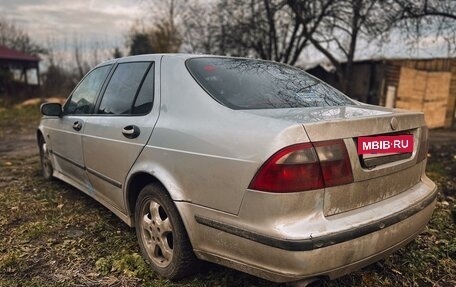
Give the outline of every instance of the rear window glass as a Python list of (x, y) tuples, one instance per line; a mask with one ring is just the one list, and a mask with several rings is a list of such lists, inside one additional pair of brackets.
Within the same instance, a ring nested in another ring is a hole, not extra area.
[(199, 83), (211, 96), (224, 105), (233, 109), (262, 109), (285, 108), (316, 107), (354, 105), (354, 102), (340, 92), (324, 83), (312, 77), (300, 69), (282, 64), (257, 60), (207, 57), (209, 58), (194, 58), (187, 61), (187, 66), (190, 72)]

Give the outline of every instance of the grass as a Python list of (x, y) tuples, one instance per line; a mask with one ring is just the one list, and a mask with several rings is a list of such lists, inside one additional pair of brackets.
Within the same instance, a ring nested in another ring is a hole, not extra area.
[[(171, 282), (155, 275), (140, 256), (134, 232), (110, 212), (92, 199), (68, 185), (56, 180), (47, 182), (40, 176), (38, 155), (30, 157), (5, 154), (0, 159), (0, 286), (272, 286), (276, 285), (249, 275), (226, 268), (210, 264), (199, 274), (178, 282)], [(439, 185), (440, 193), (437, 208), (426, 230), (410, 244), (383, 260), (336, 280), (325, 283), (326, 286), (456, 286), (456, 226), (454, 221), (456, 172), (456, 148), (449, 145), (432, 148), (428, 166), (428, 175)], [(0, 110), (0, 139), (15, 133), (33, 133), (39, 117), (36, 107), (22, 109)]]
[(0, 139), (4, 138), (11, 135), (28, 133), (36, 129), (38, 121), (40, 115), (39, 108), (35, 106), (28, 106), (20, 108), (15, 108), (7, 109), (0, 107)]

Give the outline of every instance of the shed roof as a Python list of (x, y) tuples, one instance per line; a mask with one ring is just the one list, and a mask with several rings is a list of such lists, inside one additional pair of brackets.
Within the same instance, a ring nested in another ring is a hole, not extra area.
[(25, 53), (12, 49), (2, 46), (0, 46), (0, 60), (13, 60), (22, 61), (35, 62), (39, 62), (40, 58), (35, 56), (29, 55)]

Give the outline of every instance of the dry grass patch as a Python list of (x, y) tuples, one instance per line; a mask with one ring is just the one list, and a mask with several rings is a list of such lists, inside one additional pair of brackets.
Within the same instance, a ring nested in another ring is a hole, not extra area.
[[(204, 271), (183, 281), (173, 282), (157, 277), (140, 256), (134, 232), (110, 212), (88, 196), (59, 181), (44, 181), (40, 175), (38, 154), (24, 156), (17, 152), (1, 151), (6, 142), (25, 136), (33, 136), (39, 117), (36, 106), (0, 111), (0, 286), (181, 286), (276, 286), (272, 283), (223, 267), (209, 264)], [(456, 286), (456, 227), (455, 222), (456, 146), (449, 144), (432, 148), (428, 168), (430, 177), (438, 184), (440, 190), (439, 203), (430, 223), (424, 232), (413, 242), (387, 258), (364, 269), (325, 284), (325, 286), (432, 286), (440, 287)]]

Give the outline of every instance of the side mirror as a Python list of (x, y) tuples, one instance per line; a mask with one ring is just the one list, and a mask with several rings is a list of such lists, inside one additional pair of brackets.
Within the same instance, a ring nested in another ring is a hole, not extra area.
[(56, 116), (60, 117), (62, 113), (62, 108), (61, 104), (57, 103), (44, 103), (40, 106), (40, 110), (43, 115), (48, 116)]

